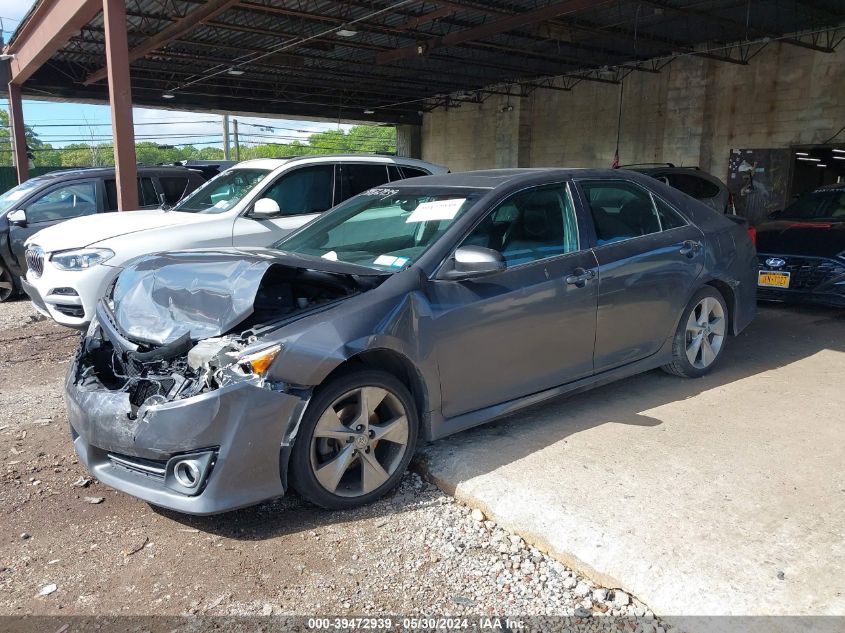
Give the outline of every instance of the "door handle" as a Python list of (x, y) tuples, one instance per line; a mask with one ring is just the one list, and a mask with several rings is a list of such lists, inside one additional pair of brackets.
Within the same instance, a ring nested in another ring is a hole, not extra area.
[(691, 240), (685, 240), (679, 252), (683, 255), (687, 256), (688, 258), (692, 258), (701, 251), (703, 247), (702, 243), (697, 241)]
[(569, 285), (574, 285), (577, 287), (584, 287), (587, 281), (592, 280), (595, 276), (595, 272), (592, 270), (586, 270), (580, 267), (573, 270), (573, 274), (566, 277), (566, 283)]

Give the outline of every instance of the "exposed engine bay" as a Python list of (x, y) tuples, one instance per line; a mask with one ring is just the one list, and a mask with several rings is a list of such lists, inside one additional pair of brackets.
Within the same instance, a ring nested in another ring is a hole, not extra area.
[(193, 396), (238, 382), (248, 381), (258, 386), (274, 388), (264, 377), (264, 372), (281, 347), (270, 345), (260, 359), (254, 354), (244, 356), (244, 350), (260, 341), (261, 336), (290, 322), (377, 286), (384, 278), (318, 271), (271, 264), (262, 268), (250, 312), (234, 327), (215, 336), (209, 336), (208, 322), (203, 320), (197, 337), (184, 317), (191, 309), (208, 312), (208, 308), (222, 309), (225, 305), (224, 298), (215, 292), (212, 303), (204, 299), (202, 282), (195, 277), (188, 295), (180, 288), (169, 287), (167, 293), (161, 292), (161, 283), (157, 284), (142, 307), (145, 315), (151, 314), (150, 302), (158, 302), (156, 309), (166, 306), (172, 307), (176, 299), (193, 298), (195, 306), (178, 306), (179, 326), (186, 330), (176, 338), (162, 345), (131, 336), (121, 324), (131, 320), (134, 306), (127, 304), (129, 298), (136, 302), (141, 296), (134, 287), (130, 293), (116, 286), (110, 299), (101, 300), (94, 320), (78, 351), (76, 385), (84, 389), (103, 389), (127, 392), (132, 409), (130, 417), (143, 417), (143, 408)]

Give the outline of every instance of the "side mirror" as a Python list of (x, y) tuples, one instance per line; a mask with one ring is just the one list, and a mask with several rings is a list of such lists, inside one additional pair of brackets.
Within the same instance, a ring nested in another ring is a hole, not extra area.
[(11, 211), (7, 214), (7, 218), (8, 222), (12, 225), (23, 227), (27, 226), (27, 218), (25, 210), (19, 209)]
[(277, 202), (270, 198), (261, 198), (255, 202), (250, 216), (262, 219), (270, 218), (279, 214), (281, 210)]
[(495, 250), (478, 246), (461, 246), (454, 252), (452, 268), (444, 273), (440, 278), (451, 280), (462, 280), (494, 274), (506, 270), (506, 263), (501, 253)]

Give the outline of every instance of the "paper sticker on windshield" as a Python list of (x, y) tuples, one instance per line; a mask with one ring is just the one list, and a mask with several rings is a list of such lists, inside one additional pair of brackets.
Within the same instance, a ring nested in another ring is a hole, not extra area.
[(336, 252), (337, 251), (332, 250), (327, 252), (322, 255), (322, 258), (333, 261), (337, 261), (338, 260), (338, 256)]
[(466, 198), (457, 198), (420, 203), (407, 219), (406, 223), (446, 220), (452, 220), (466, 201)]
[(377, 265), (401, 268), (410, 260), (406, 257), (397, 257), (386, 255), (381, 255), (375, 259), (374, 264)]

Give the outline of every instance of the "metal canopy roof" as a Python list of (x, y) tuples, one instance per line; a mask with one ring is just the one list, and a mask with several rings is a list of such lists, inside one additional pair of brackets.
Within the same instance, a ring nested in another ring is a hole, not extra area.
[[(126, 0), (133, 98), (135, 105), (392, 123), (419, 123), (422, 112), (441, 106), (483, 100), (491, 94), (524, 95), (535, 89), (568, 90), (581, 81), (617, 82), (630, 72), (655, 72), (679, 55), (697, 55), (732, 63), (745, 63), (773, 39), (830, 53), (840, 43), (845, 31), (836, 29), (845, 21), (845, 3), (838, 0), (244, 0)], [(71, 100), (108, 100), (105, 72), (103, 13), (98, 14), (22, 86), (25, 96)], [(12, 39), (28, 26), (25, 19)]]

